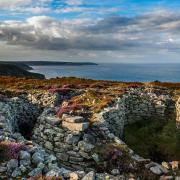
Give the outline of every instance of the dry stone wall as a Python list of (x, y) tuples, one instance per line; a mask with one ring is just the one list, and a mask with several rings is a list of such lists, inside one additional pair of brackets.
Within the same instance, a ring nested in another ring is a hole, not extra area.
[(87, 169), (91, 167), (92, 168), (95, 162), (93, 157), (95, 157), (92, 153), (95, 147), (95, 143), (98, 142), (98, 139), (113, 139), (119, 143), (124, 143), (116, 137), (122, 137), (123, 135), (124, 126), (130, 123), (133, 123), (142, 120), (146, 120), (150, 118), (165, 118), (174, 116), (174, 103), (171, 97), (168, 93), (164, 91), (160, 92), (152, 92), (151, 89), (140, 88), (138, 89), (134, 89), (127, 91), (129, 92), (118, 99), (115, 107), (107, 108), (101, 113), (97, 114), (96, 121), (91, 127), (87, 120), (82, 117), (75, 116), (71, 115), (70, 116), (65, 114), (62, 119), (55, 117), (56, 112), (56, 108), (49, 108), (44, 111), (38, 119), (33, 132), (33, 141), (39, 144), (43, 147), (50, 153), (55, 155), (60, 163), (65, 167), (68, 168), (84, 170), (88, 171)]
[(93, 152), (97, 143), (104, 141), (104, 143), (111, 141), (115, 141), (118, 143), (124, 143), (119, 139), (106, 127), (102, 125), (100, 126), (95, 125), (90, 125), (88, 121), (82, 117), (64, 114), (62, 119), (56, 118), (54, 114), (55, 114), (55, 108), (50, 108), (46, 109), (38, 119), (37, 123), (33, 131), (33, 135), (32, 140), (46, 149), (50, 154), (54, 154), (61, 165), (65, 168), (72, 170), (76, 170), (91, 171), (95, 166), (98, 159), (97, 154)]
[(150, 88), (142, 88), (134, 90), (128, 92), (128, 94), (124, 96), (125, 100), (125, 124), (131, 124), (138, 121), (142, 120), (163, 118), (164, 119), (171, 118), (174, 116), (175, 104), (171, 96), (167, 91), (163, 89), (159, 89), (159, 91), (154, 91)]
[[(64, 167), (68, 167), (68, 169), (72, 169), (81, 170), (88, 169), (88, 167), (92, 167), (93, 163), (91, 156), (91, 151), (94, 147), (94, 145), (90, 143), (87, 139), (92, 139), (92, 142), (94, 142), (94, 137), (84, 131), (89, 127), (89, 123), (85, 122), (85, 120), (81, 117), (64, 117), (64, 122), (62, 123), (61, 124), (60, 119), (55, 117), (53, 111), (53, 109), (48, 109), (38, 118), (38, 122), (35, 127), (33, 133), (33, 141), (34, 141), (42, 146), (49, 152), (55, 155), (59, 161)], [(70, 123), (68, 124), (65, 123)]]
[[(56, 104), (59, 94), (48, 94), (41, 96), (29, 95), (30, 102), (23, 98), (14, 98), (4, 102), (0, 102), (0, 130), (2, 127), (4, 131), (0, 131), (0, 141), (2, 141), (1, 137), (7, 137), (7, 133), (11, 135), (16, 131), (19, 131), (19, 124), (25, 121), (29, 123), (39, 115), (40, 111), (39, 106), (47, 107), (36, 121), (32, 137), (33, 143), (40, 145), (42, 148), (46, 158), (51, 154), (51, 160), (55, 161), (55, 165), (51, 163), (46, 163), (43, 159), (43, 168), (39, 170), (39, 163), (36, 169), (30, 168), (31, 172), (30, 176), (37, 175), (36, 171), (40, 172), (38, 175), (43, 173), (49, 175), (49, 170), (52, 174), (52, 165), (57, 170), (58, 163), (63, 167), (72, 170), (80, 170), (88, 172), (91, 171), (95, 171), (94, 167), (99, 158), (94, 152), (97, 143), (101, 141), (105, 143), (109, 141), (128, 147), (121, 141), (119, 137), (122, 137), (124, 126), (141, 120), (146, 120), (150, 118), (173, 118), (177, 112), (177, 119), (179, 119), (179, 110), (180, 106), (179, 104), (179, 99), (176, 104), (176, 107), (170, 93), (162, 89), (155, 90), (144, 88), (130, 89), (128, 92), (117, 100), (115, 107), (107, 108), (96, 116), (96, 122), (90, 125), (87, 119), (81, 117), (70, 115), (71, 116), (65, 114), (62, 119), (57, 118), (55, 115), (57, 111)], [(144, 159), (136, 155), (130, 148), (129, 151), (133, 158), (138, 162), (144, 161)], [(159, 164), (154, 164), (148, 168), (158, 169), (161, 174), (165, 172)], [(34, 152), (30, 153), (33, 159), (35, 153), (40, 155), (42, 150), (38, 150), (38, 153)], [(63, 101), (64, 97), (59, 100)], [(58, 168), (58, 174), (60, 171)]]
[(168, 90), (160, 89), (156, 90), (149, 88), (139, 88), (135, 89), (131, 89), (124, 95), (118, 99), (115, 107), (107, 108), (102, 112), (96, 115), (96, 120), (98, 125), (103, 124), (109, 128), (116, 136), (121, 137), (122, 137), (124, 128), (125, 125), (134, 123), (138, 121), (144, 120), (155, 119), (162, 119), (175, 118), (175, 103), (172, 97), (169, 92), (166, 91)]
[(81, 94), (83, 92), (80, 90), (75, 90), (77, 91), (72, 91), (64, 93), (60, 92), (52, 92), (44, 91), (36, 92), (36, 91), (33, 93), (28, 94), (27, 98), (32, 104), (36, 104), (40, 106), (41, 107), (45, 108), (50, 107), (54, 107), (58, 106), (65, 100), (69, 99), (74, 96), (77, 95)]
[(42, 107), (53, 107), (59, 105), (59, 104), (63, 99), (68, 98), (63, 96), (63, 98), (59, 93), (55, 93), (43, 92), (44, 93), (40, 92), (39, 93), (37, 92), (34, 93), (32, 93), (28, 94), (27, 99), (28, 97), (28, 100), (34, 104), (37, 104)]
[(5, 101), (1, 101), (0, 104), (0, 125), (3, 130), (1, 133), (9, 134), (15, 132), (19, 132), (22, 124), (26, 124), (30, 127), (28, 128), (33, 128), (35, 121), (41, 112), (41, 109), (36, 106), (37, 105), (32, 104), (26, 99), (22, 97), (21, 98), (15, 97), (17, 98), (12, 98)]

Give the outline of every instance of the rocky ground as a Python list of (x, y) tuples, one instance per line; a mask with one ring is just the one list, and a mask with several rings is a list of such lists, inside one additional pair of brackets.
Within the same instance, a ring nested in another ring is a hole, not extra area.
[[(0, 115), (0, 179), (66, 179), (75, 180), (80, 179), (84, 180), (127, 179), (176, 179), (180, 178), (179, 169), (179, 160), (170, 162), (157, 163), (139, 156), (124, 143), (121, 139), (123, 132), (123, 127), (128, 123), (133, 123), (139, 116), (144, 118), (144, 114), (163, 117), (174, 115), (177, 109), (179, 101), (170, 99), (178, 99), (178, 95), (174, 91), (178, 91), (177, 84), (169, 88), (164, 85), (153, 88), (148, 86), (148, 91), (145, 84), (137, 83), (98, 82), (90, 80), (70, 79), (39, 80), (34, 81), (23, 79), (1, 78)], [(131, 118), (132, 114), (134, 118)]]

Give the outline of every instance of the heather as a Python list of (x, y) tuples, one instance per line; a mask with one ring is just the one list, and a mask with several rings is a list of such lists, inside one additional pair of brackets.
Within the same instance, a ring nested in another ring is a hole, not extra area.
[(0, 163), (1, 163), (8, 160), (13, 159), (18, 159), (19, 157), (19, 153), (21, 150), (25, 150), (27, 148), (24, 144), (20, 143), (15, 143), (8, 141), (4, 141), (0, 143)]

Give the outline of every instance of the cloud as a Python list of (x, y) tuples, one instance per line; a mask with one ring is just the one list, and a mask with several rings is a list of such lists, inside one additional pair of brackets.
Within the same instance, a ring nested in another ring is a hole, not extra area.
[(68, 0), (65, 2), (69, 5), (78, 6), (78, 5), (82, 5), (83, 4), (83, 0)]
[(98, 14), (102, 14), (104, 15), (118, 12), (119, 10), (119, 8), (94, 8), (86, 7), (74, 6), (70, 6), (72, 7), (67, 7), (58, 9), (54, 12), (59, 13), (77, 13), (75, 12), (85, 14), (87, 14), (85, 15), (90, 14), (92, 17), (92, 14), (96, 15)]
[(0, 23), (0, 40), (5, 42), (10, 45), (29, 47), (42, 50), (53, 50), (57, 51), (61, 50), (98, 51), (117, 51), (125, 53), (141, 52), (145, 53), (156, 52), (166, 50), (179, 53), (180, 43), (180, 35), (179, 31), (180, 25), (180, 14), (170, 13), (167, 12), (162, 14), (152, 13), (134, 17), (129, 17), (115, 16), (102, 19), (86, 19), (64, 20), (59, 20), (46, 16), (36, 16), (29, 18), (25, 21), (5, 21)]
[(37, 14), (46, 12), (50, 11), (50, 6), (49, 8), (48, 4), (53, 1), (51, 0), (1, 0), (0, 3), (0, 10), (6, 11), (7, 15), (13, 13), (28, 13)]
[(9, 1), (5, 0), (1, 0), (0, 3), (0, 8), (3, 9), (10, 8), (14, 8), (18, 6), (23, 6), (28, 5), (33, 2), (31, 1), (33, 0), (24, 0), (26, 1), (22, 0), (7, 0)]

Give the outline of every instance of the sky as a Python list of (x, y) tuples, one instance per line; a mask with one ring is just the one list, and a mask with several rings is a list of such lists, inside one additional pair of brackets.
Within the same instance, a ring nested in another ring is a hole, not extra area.
[(24, 61), (29, 60), (71, 61), (80, 61), (103, 62), (109, 63), (113, 62), (120, 63), (180, 63), (180, 0), (0, 0), (0, 60), (20, 60)]

